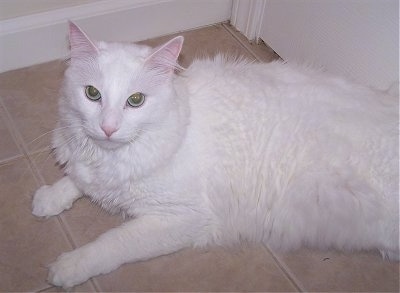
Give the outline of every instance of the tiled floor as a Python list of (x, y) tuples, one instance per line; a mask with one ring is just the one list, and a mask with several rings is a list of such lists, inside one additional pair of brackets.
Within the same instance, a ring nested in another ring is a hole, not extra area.
[[(119, 217), (109, 215), (85, 199), (78, 200), (72, 209), (57, 217), (42, 220), (31, 215), (31, 198), (35, 189), (45, 183), (51, 184), (63, 175), (49, 152), (49, 139), (56, 120), (57, 93), (65, 66), (61, 61), (54, 62), (0, 74), (0, 291), (61, 291), (46, 283), (46, 265), (52, 262), (61, 253), (87, 243), (108, 229), (122, 222)], [(283, 254), (260, 247), (212, 248), (206, 250), (189, 249), (149, 261), (126, 265), (107, 275), (97, 277), (73, 289), (77, 291), (286, 291), (399, 291), (399, 263), (384, 262), (377, 253), (363, 253), (345, 254), (332, 251), (325, 252), (306, 250)], [(217, 25), (183, 33), (185, 41), (181, 62), (186, 67), (195, 56), (209, 55), (218, 52), (239, 54), (265, 61), (270, 61), (278, 56), (265, 46), (250, 44), (227, 25)], [(169, 37), (164, 37), (146, 41), (151, 45), (159, 44)]]

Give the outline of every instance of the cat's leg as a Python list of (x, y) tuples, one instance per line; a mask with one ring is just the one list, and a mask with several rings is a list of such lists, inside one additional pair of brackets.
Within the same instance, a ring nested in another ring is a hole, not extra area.
[(102, 235), (94, 241), (70, 252), (65, 253), (59, 256), (55, 263), (50, 265), (49, 280), (52, 284), (66, 288), (72, 287), (85, 281), (94, 276), (107, 273), (114, 270), (125, 263), (148, 259), (174, 252), (191, 245), (197, 230), (194, 226), (195, 221), (190, 220), (186, 217), (170, 216), (142, 216), (142, 217), (129, 221), (118, 227), (110, 230)]
[(49, 185), (45, 185), (41, 187), (35, 192), (32, 204), (32, 213), (37, 216), (45, 216), (47, 217), (56, 215), (60, 213), (64, 210), (71, 208), (74, 201), (83, 195), (82, 194), (68, 176), (65, 176), (54, 184), (50, 186)]

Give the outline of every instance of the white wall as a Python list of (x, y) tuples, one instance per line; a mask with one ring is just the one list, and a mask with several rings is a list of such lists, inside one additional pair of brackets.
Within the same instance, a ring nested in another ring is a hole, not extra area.
[(47, 11), (68, 7), (81, 5), (86, 3), (95, 2), (101, 0), (0, 0), (0, 21), (2, 20), (14, 18)]
[(333, 73), (347, 76), (357, 81), (377, 88), (384, 89), (388, 88), (394, 81), (399, 80), (399, 5), (398, 0), (277, 0), (266, 0), (259, 36), (285, 60), (313, 64), (320, 66)]
[(65, 57), (68, 51), (67, 38), (67, 20), (73, 20), (85, 30), (93, 39), (112, 41), (124, 41), (133, 42), (229, 20), (231, 14), (232, 0), (99, 0), (77, 5), (74, 1), (70, 6), (47, 10), (40, 12), (7, 19), (0, 20), (0, 72), (14, 69)]

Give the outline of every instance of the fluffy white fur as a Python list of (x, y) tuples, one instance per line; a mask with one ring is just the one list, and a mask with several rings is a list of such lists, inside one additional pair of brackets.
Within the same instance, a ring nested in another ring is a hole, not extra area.
[[(320, 248), (332, 248), (350, 250), (379, 249), (386, 258), (399, 260), (398, 101), (396, 97), (304, 68), (296, 68), (281, 62), (262, 64), (228, 60), (221, 56), (206, 60), (198, 60), (177, 76), (174, 72), (184, 38), (178, 37), (155, 49), (144, 46), (101, 42), (93, 43), (74, 24), (70, 24), (71, 57), (60, 99), (60, 120), (54, 136), (53, 143), (58, 161), (65, 166), (65, 177), (53, 185), (40, 188), (34, 196), (33, 213), (38, 216), (51, 216), (71, 207), (74, 200), (85, 194), (110, 212), (123, 212), (129, 219), (126, 223), (103, 234), (98, 239), (75, 250), (61, 255), (50, 267), (49, 281), (58, 286), (71, 287), (96, 275), (110, 272), (124, 263), (147, 259), (174, 252), (187, 246), (224, 245), (241, 241), (260, 242), (277, 249), (294, 249), (303, 245)], [(142, 107), (132, 108), (126, 105), (127, 98), (137, 91), (147, 95)], [(101, 101), (94, 102), (85, 97), (86, 85), (94, 85), (102, 94)], [(112, 129), (112, 135), (108, 137), (103, 128)]]

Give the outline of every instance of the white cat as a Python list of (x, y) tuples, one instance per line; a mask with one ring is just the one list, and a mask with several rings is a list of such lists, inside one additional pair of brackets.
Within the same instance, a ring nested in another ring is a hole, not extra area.
[(66, 72), (59, 105), (59, 124), (53, 140), (57, 160), (65, 166), (65, 177), (51, 186), (43, 186), (35, 193), (32, 213), (38, 216), (52, 216), (70, 208), (75, 200), (85, 194), (110, 212), (121, 212), (132, 219), (76, 250), (62, 254), (50, 267), (49, 281), (57, 286), (72, 287), (96, 275), (108, 273), (125, 263), (143, 260), (174, 252), (189, 246), (228, 245), (243, 240), (263, 243), (275, 249), (293, 249), (303, 246), (352, 250), (379, 249), (384, 257), (399, 260), (398, 107), (397, 97), (307, 69), (298, 69), (281, 62), (264, 64), (230, 60), (218, 55), (213, 59), (197, 60), (187, 69), (175, 74), (184, 37), (176, 37), (159, 48), (119, 43), (91, 42), (79, 28), (70, 23), (71, 62)]

